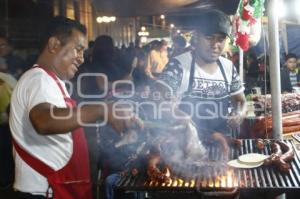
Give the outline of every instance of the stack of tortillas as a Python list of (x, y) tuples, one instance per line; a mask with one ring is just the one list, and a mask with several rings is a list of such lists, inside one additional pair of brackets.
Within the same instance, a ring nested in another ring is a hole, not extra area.
[(254, 168), (258, 167), (262, 165), (265, 159), (269, 157), (270, 156), (262, 154), (254, 153), (250, 153), (248, 154), (244, 154), (238, 157), (238, 159), (232, 160), (227, 163), (229, 166), (237, 168), (245, 168), (243, 169), (250, 168)]

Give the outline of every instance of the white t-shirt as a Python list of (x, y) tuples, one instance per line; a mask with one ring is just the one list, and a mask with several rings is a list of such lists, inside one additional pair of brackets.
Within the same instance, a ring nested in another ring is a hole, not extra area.
[[(207, 73), (200, 67), (195, 63), (195, 70), (192, 87), (192, 94), (207, 99), (221, 99), (226, 97), (235, 95), (243, 92), (244, 88), (241, 82), (238, 74), (234, 66), (231, 61), (220, 56), (219, 60), (224, 70), (228, 85), (227, 86), (221, 71), (220, 67), (212, 74)], [(164, 82), (172, 88), (173, 92), (175, 92), (177, 96), (181, 97), (188, 90), (191, 71), (192, 56), (191, 52), (186, 52), (170, 60), (165, 69), (160, 75), (159, 79)]]
[[(29, 117), (30, 110), (35, 106), (41, 103), (49, 103), (59, 107), (67, 107), (57, 84), (45, 71), (39, 68), (33, 68), (25, 73), (18, 82), (13, 92), (11, 101), (10, 126), (13, 138), (23, 149), (33, 156), (37, 158), (55, 170), (63, 168), (72, 156), (73, 144), (71, 134), (72, 133), (52, 135), (39, 135), (33, 127)], [(45, 195), (48, 187), (47, 179), (34, 170), (21, 159), (17, 153), (15, 153), (15, 177), (14, 188), (20, 191), (35, 194)], [(64, 82), (59, 80), (66, 94), (67, 92)]]

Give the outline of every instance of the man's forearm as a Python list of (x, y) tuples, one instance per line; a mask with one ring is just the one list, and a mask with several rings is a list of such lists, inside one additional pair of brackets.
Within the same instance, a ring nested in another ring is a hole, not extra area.
[(30, 118), (33, 125), (36, 130), (39, 134), (60, 134), (67, 133), (85, 124), (89, 123), (93, 123), (99, 120), (104, 120), (106, 116), (107, 112), (105, 106), (101, 105), (87, 105), (76, 108), (59, 108), (43, 104), (40, 104), (33, 108), (30, 113)]

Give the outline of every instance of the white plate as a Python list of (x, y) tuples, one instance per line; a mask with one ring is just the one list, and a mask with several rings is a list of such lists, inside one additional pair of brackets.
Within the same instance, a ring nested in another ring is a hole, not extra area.
[(270, 156), (262, 154), (256, 153), (247, 153), (249, 154), (244, 154), (238, 157), (238, 159), (240, 162), (252, 164), (259, 163), (263, 162), (263, 161)]
[(257, 163), (250, 163), (252, 164), (246, 163), (241, 162), (237, 159), (233, 160), (232, 160), (227, 163), (230, 166), (235, 168), (239, 168), (246, 169), (255, 168), (260, 166), (264, 163), (263, 162)]

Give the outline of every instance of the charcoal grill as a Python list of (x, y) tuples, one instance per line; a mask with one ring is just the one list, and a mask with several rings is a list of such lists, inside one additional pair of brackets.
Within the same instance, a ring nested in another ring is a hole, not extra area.
[[(231, 194), (237, 190), (245, 190), (286, 192), (290, 190), (294, 190), (300, 188), (300, 159), (295, 146), (292, 140), (285, 140), (283, 141), (292, 146), (295, 151), (295, 157), (291, 164), (291, 168), (289, 172), (285, 174), (280, 173), (276, 168), (264, 166), (252, 169), (236, 169), (228, 167), (224, 167), (221, 170), (219, 166), (215, 171), (213, 166), (208, 170), (206, 170), (204, 175), (195, 167), (190, 168), (193, 174), (194, 175), (181, 173), (172, 178), (172, 183), (168, 184), (150, 181), (142, 174), (135, 176), (129, 175), (122, 177), (117, 186), (118, 190), (133, 191), (144, 191), (149, 192), (153, 191), (168, 192), (200, 193), (205, 192), (212, 195), (218, 192)], [(269, 142), (262, 152), (255, 147), (255, 140), (249, 139), (244, 139), (242, 147), (240, 149), (232, 148), (230, 150), (230, 159), (235, 159), (240, 155), (248, 153), (260, 153), (268, 155), (271, 154), (270, 144)], [(224, 158), (221, 154), (221, 150), (216, 146), (208, 146), (209, 155), (209, 159), (216, 163)], [(175, 167), (180, 165), (169, 165)], [(210, 172), (208, 176), (206, 172)]]

